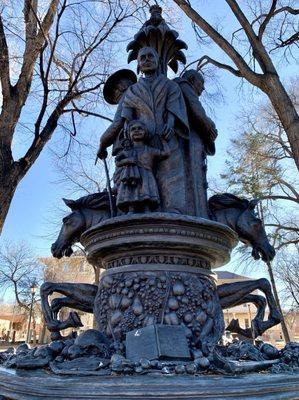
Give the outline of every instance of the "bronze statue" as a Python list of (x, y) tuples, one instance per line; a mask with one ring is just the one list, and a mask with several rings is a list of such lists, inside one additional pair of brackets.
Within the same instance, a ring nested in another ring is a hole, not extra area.
[[(269, 283), (266, 279), (233, 283), (217, 286), (214, 269), (228, 262), (233, 248), (239, 240), (251, 245), (253, 258), (269, 262), (274, 258), (275, 252), (268, 239), (263, 225), (253, 212), (257, 201), (242, 199), (227, 193), (213, 196), (207, 201), (207, 156), (215, 155), (215, 141), (218, 134), (215, 124), (207, 115), (199, 99), (204, 87), (204, 77), (197, 71), (190, 69), (172, 80), (167, 77), (168, 66), (177, 74), (179, 62), (187, 63), (183, 51), (187, 46), (167, 24), (161, 15), (162, 9), (156, 5), (151, 7), (151, 18), (144, 23), (127, 47), (129, 62), (137, 59), (137, 77), (133, 71), (125, 69), (116, 72), (107, 79), (103, 92), (106, 102), (117, 106), (113, 121), (101, 136), (97, 157), (106, 160), (110, 145), (115, 162), (114, 187), (110, 191), (110, 178), (107, 185), (109, 190), (65, 202), (72, 212), (64, 218), (58, 238), (52, 246), (52, 255), (58, 258), (71, 255), (73, 244), (78, 241), (82, 244), (89, 262), (96, 268), (105, 269), (97, 285), (45, 282), (41, 288), (42, 307), (46, 323), (53, 339), (52, 350), (42, 349), (25, 356), (7, 357), (7, 365), (48, 366), (56, 373), (69, 373), (93, 365), (95, 374), (127, 373), (135, 374), (153, 370), (165, 373), (182, 373), (194, 374), (211, 368), (215, 372), (218, 367), (230, 371), (248, 371), (268, 368), (278, 362), (279, 352), (265, 347), (263, 352), (252, 345), (242, 344), (231, 349), (239, 358), (232, 360), (228, 349), (218, 345), (225, 330), (223, 309), (250, 302), (258, 308), (251, 327), (244, 329), (233, 319), (226, 329), (251, 338), (256, 337), (281, 320)], [(60, 330), (82, 326), (79, 314), (72, 311), (65, 320), (60, 320), (59, 311), (64, 307), (93, 313), (98, 328), (81, 335), (76, 339), (62, 336)], [(249, 356), (252, 364), (240, 367), (239, 357)], [(61, 293), (63, 297), (48, 300), (54, 292)], [(251, 292), (260, 289), (266, 297)], [(269, 317), (265, 320), (266, 304), (269, 308)], [(144, 360), (145, 349), (150, 358)], [(34, 358), (44, 352), (46, 357)], [(163, 342), (163, 352), (158, 344)]]
[[(258, 309), (251, 328), (244, 329), (234, 320), (227, 329), (252, 337), (262, 333), (265, 329), (278, 323), (281, 317), (277, 309), (268, 282), (261, 280), (222, 285), (216, 289), (211, 267), (225, 262), (224, 248), (232, 246), (232, 229), (238, 236), (239, 240), (251, 243), (253, 257), (269, 261), (274, 257), (275, 253), (267, 238), (263, 227), (253, 212), (256, 203), (228, 194), (214, 196), (207, 201), (207, 156), (215, 155), (215, 141), (218, 134), (215, 124), (207, 115), (199, 99), (204, 89), (204, 78), (200, 72), (190, 69), (185, 71), (181, 76), (171, 80), (167, 76), (168, 65), (176, 72), (178, 61), (185, 62), (181, 49), (187, 47), (168, 26), (161, 15), (161, 8), (154, 6), (150, 20), (145, 23), (128, 46), (129, 60), (137, 59), (137, 71), (139, 78), (130, 70), (120, 70), (109, 77), (104, 88), (104, 98), (111, 104), (118, 104), (114, 120), (101, 137), (98, 156), (103, 159), (107, 157), (107, 148), (113, 145), (112, 154), (115, 158), (114, 184), (112, 200), (116, 213), (113, 219), (107, 212), (107, 195), (102, 193), (93, 198), (86, 197), (80, 213), (73, 212), (69, 218), (85, 221), (80, 241), (85, 246), (90, 262), (97, 264), (101, 254), (101, 267), (107, 270), (101, 280), (98, 289), (91, 285), (87, 304), (80, 296), (72, 296), (72, 286), (46, 285), (43, 289), (43, 301), (47, 301), (48, 294), (53, 290), (61, 291), (67, 297), (45, 307), (54, 334), (58, 335), (60, 323), (57, 319), (57, 311), (66, 304), (78, 304), (78, 310), (83, 307), (93, 312), (102, 331), (116, 342), (123, 342), (125, 334), (134, 328), (141, 328), (159, 323), (170, 325), (184, 325), (191, 330), (190, 348), (199, 348), (206, 356), (214, 348), (224, 329), (222, 307), (226, 308), (252, 301)], [(79, 232), (73, 235), (65, 225), (52, 249), (55, 256), (70, 255), (72, 242), (77, 239)], [(63, 326), (72, 322), (75, 328), (79, 323), (76, 314), (71, 314), (68, 320), (60, 322)], [(266, 294), (266, 298), (250, 293), (258, 287)], [(270, 309), (269, 319), (264, 321), (265, 305), (267, 301)], [(88, 209), (91, 200), (101, 205), (101, 209)], [(221, 233), (222, 226), (229, 230)], [(184, 234), (188, 237), (185, 243)]]
[(160, 150), (146, 144), (148, 140), (148, 131), (145, 125), (141, 121), (133, 120), (127, 124), (127, 131), (131, 145), (127, 148), (119, 152), (116, 158), (116, 166), (121, 169), (120, 178), (120, 183), (117, 190), (116, 204), (119, 209), (127, 213), (131, 213), (139, 211), (149, 212), (157, 208), (160, 203), (160, 198), (158, 189), (153, 172), (154, 164), (163, 159), (167, 158), (169, 154), (168, 146), (165, 140), (161, 139), (163, 144), (164, 150)]
[[(160, 210), (188, 214), (188, 187), (187, 178), (184, 173), (185, 167), (182, 139), (188, 138), (189, 127), (184, 100), (179, 86), (158, 72), (158, 54), (153, 48), (145, 47), (139, 50), (138, 57), (138, 69), (144, 76), (126, 90), (121, 105), (121, 119), (116, 129), (112, 129), (114, 122), (103, 135), (98, 154), (100, 158), (106, 155), (105, 151), (108, 145), (116, 143), (119, 134), (126, 128), (126, 124), (135, 119), (139, 119), (146, 125), (149, 137), (148, 141), (149, 145), (162, 151), (162, 141), (164, 137), (168, 142), (170, 152), (169, 157), (157, 166), (156, 173), (161, 199)], [(180, 185), (180, 196), (176, 188)], [(111, 134), (108, 139), (107, 131)]]

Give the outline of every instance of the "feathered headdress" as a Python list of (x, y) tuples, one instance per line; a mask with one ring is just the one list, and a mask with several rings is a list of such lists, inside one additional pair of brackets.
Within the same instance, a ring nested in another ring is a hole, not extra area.
[(187, 44), (178, 38), (178, 32), (171, 29), (166, 23), (162, 16), (162, 8), (157, 5), (150, 6), (150, 12), (151, 16), (149, 20), (144, 23), (142, 27), (134, 37), (134, 40), (129, 43), (126, 50), (129, 52), (128, 59), (128, 63), (137, 59), (139, 50), (143, 47), (153, 47), (157, 52), (159, 56), (159, 71), (163, 74), (167, 75), (167, 65), (176, 73), (178, 70), (178, 62), (186, 63), (186, 57), (182, 50), (188, 48)]

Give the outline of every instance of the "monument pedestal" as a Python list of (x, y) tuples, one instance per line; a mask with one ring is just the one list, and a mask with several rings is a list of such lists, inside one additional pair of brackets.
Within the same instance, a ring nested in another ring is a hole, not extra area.
[(106, 269), (101, 278), (95, 302), (94, 313), (100, 330), (115, 340), (124, 341), (126, 333), (138, 328), (156, 324), (175, 325), (184, 325), (191, 348), (199, 348), (207, 355), (221, 337), (224, 331), (223, 315), (216, 290), (215, 275), (211, 269), (227, 263), (231, 251), (237, 242), (235, 233), (226, 226), (209, 220), (173, 214), (159, 213), (143, 214), (127, 215), (108, 220), (91, 228), (82, 235), (81, 241), (85, 248), (88, 261), (97, 267)]
[(137, 377), (126, 376), (104, 377), (56, 376), (43, 371), (34, 372), (30, 371), (15, 371), (0, 369), (0, 395), (1, 400), (55, 400), (59, 399), (68, 400), (102, 400), (106, 399), (123, 400), (167, 400), (208, 399), (213, 400), (218, 399), (239, 400), (240, 398), (248, 400), (283, 400), (298, 399), (299, 387), (299, 374), (250, 374), (239, 376), (217, 376), (211, 375), (191, 376), (187, 375), (179, 376), (167, 376), (159, 375), (153, 376), (145, 375)]

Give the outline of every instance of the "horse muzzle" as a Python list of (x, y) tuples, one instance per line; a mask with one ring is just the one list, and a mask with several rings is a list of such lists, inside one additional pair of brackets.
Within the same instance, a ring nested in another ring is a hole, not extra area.
[(52, 244), (51, 248), (51, 252), (53, 256), (54, 257), (59, 259), (63, 257), (62, 249), (59, 249), (59, 248), (56, 243), (56, 242)]
[(260, 258), (265, 262), (269, 262), (273, 260), (275, 256), (276, 253), (274, 247), (269, 244), (268, 244), (265, 246), (257, 245), (253, 246), (252, 255), (255, 260), (259, 260)]
[(69, 257), (72, 255), (73, 251), (70, 245), (59, 246), (56, 241), (55, 243), (52, 244), (51, 249), (52, 256), (59, 259), (63, 257), (64, 256)]

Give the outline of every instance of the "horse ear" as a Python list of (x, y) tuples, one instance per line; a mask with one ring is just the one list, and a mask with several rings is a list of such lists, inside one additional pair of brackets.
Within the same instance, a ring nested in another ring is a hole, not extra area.
[(221, 194), (213, 195), (208, 201), (210, 209), (211, 208), (216, 211), (216, 210), (220, 210), (226, 208), (232, 207), (236, 207), (240, 206), (241, 203), (242, 205), (242, 200), (237, 197), (236, 196), (229, 193), (225, 193)]
[(101, 209), (109, 207), (109, 198), (108, 193), (105, 189), (104, 191), (94, 194), (88, 196), (85, 201), (85, 207), (92, 209)]
[(78, 208), (77, 203), (75, 200), (67, 199), (63, 198), (64, 203), (69, 207), (72, 211)]
[(255, 210), (254, 209), (257, 205), (259, 201), (259, 199), (254, 199), (250, 201), (249, 200), (249, 204), (248, 208), (251, 210)]
[(210, 208), (212, 212), (218, 210), (222, 209), (224, 208), (222, 203), (221, 202), (219, 198), (219, 195), (215, 195), (208, 199), (208, 203), (209, 207)]

